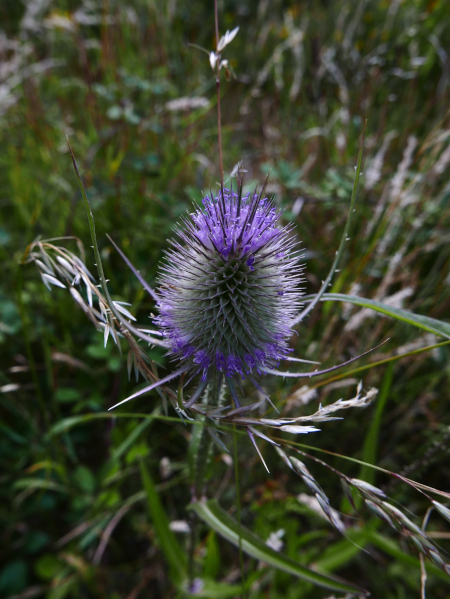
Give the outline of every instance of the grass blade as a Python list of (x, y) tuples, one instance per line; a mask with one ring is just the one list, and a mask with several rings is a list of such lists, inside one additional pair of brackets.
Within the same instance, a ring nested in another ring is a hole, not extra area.
[(186, 563), (184, 554), (173, 532), (169, 526), (169, 520), (156, 490), (153, 481), (142, 459), (140, 465), (141, 475), (144, 488), (147, 496), (149, 513), (163, 553), (171, 571), (173, 580), (179, 582), (184, 578)]
[(222, 510), (215, 500), (204, 502), (191, 503), (188, 508), (193, 510), (198, 516), (202, 520), (218, 533), (236, 546), (241, 542), (243, 551), (252, 557), (262, 561), (276, 568), (319, 586), (332, 590), (367, 595), (367, 592), (351, 584), (339, 579), (320, 574), (271, 549), (260, 539), (249, 530), (239, 525), (237, 521)]
[[(393, 307), (378, 301), (350, 295), (333, 293), (326, 293), (322, 296), (321, 301), (335, 301), (351, 303), (366, 308), (370, 309), (403, 322), (445, 338), (450, 340), (450, 323), (449, 323), (425, 316), (416, 314), (407, 310)], [(313, 297), (307, 296), (302, 301), (313, 301)]]
[(340, 379), (347, 378), (364, 371), (369, 370), (372, 368), (392, 363), (401, 359), (418, 355), (428, 351), (448, 345), (450, 341), (446, 341), (410, 351), (403, 354), (399, 354), (374, 362), (365, 365), (351, 370), (339, 375), (331, 377), (325, 380), (310, 386), (310, 389), (318, 388)]
[(77, 426), (96, 420), (123, 418), (142, 419), (150, 421), (153, 420), (157, 420), (175, 423), (180, 423), (180, 419), (177, 417), (171, 417), (158, 414), (128, 413), (114, 413), (103, 412), (99, 413), (90, 413), (82, 415), (69, 417), (62, 419), (52, 426), (48, 434), (49, 437), (57, 436), (64, 433)]
[[(393, 363), (390, 363), (387, 368), (383, 379), (379, 395), (375, 405), (375, 413), (369, 430), (365, 440), (362, 455), (362, 461), (372, 464), (376, 463), (378, 443), (378, 439), (383, 412), (388, 398), (393, 378)], [(363, 466), (360, 471), (359, 478), (369, 483), (374, 484), (375, 480), (375, 470), (367, 466)]]

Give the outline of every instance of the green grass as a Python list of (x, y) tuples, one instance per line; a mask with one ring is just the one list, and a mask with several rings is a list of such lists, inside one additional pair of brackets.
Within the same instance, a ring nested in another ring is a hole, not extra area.
[[(33, 265), (21, 264), (28, 246), (38, 237), (76, 236), (83, 244), (89, 269), (95, 271), (88, 221), (65, 139), (68, 134), (93, 211), (101, 258), (112, 298), (132, 303), (130, 310), (146, 325), (155, 307), (107, 239), (109, 233), (149, 283), (156, 284), (157, 268), (177, 220), (219, 180), (215, 86), (207, 56), (188, 44), (213, 49), (214, 17), (210, 2), (94, 2), (92, 6), (73, 0), (55, 0), (37, 14), (34, 26), (24, 26), (25, 2), (4, 2), (0, 8), (0, 24), (9, 43), (0, 42), (1, 84), (11, 95), (0, 100), (0, 435), (0, 597), (79, 598), (186, 597), (185, 571), (206, 581), (201, 597), (327, 598), (331, 593), (275, 567), (258, 567), (254, 548), (244, 547), (241, 573), (239, 550), (198, 520), (195, 535), (170, 530), (167, 522), (183, 520), (194, 528), (188, 455), (192, 431), (170, 407), (166, 416), (157, 392), (137, 399), (122, 412), (105, 414), (106, 409), (137, 390), (137, 383), (127, 378), (127, 359), (110, 340), (108, 346), (64, 288), (47, 291)], [(450, 34), (450, 18), (445, 0), (390, 3), (381, 0), (303, 3), (227, 0), (219, 3), (220, 31), (241, 28), (225, 53), (238, 78), (221, 82), (225, 179), (239, 160), (243, 160), (249, 186), (270, 172), (269, 189), (285, 212), (285, 221), (294, 220), (305, 251), (305, 293), (316, 294), (331, 268), (347, 219), (362, 131), (367, 119), (364, 156), (356, 206), (340, 264), (324, 299), (301, 324), (291, 342), (296, 355), (331, 367), (389, 339), (378, 351), (341, 371), (308, 382), (318, 395), (306, 406), (295, 400), (304, 381), (265, 377), (264, 388), (289, 417), (314, 413), (319, 405), (353, 397), (358, 380), (380, 392), (371, 407), (343, 412), (345, 419), (318, 425), (322, 430), (304, 443), (371, 464), (439, 490), (449, 491), (449, 346), (445, 342), (449, 325), (450, 191), (448, 176), (450, 134), (447, 41)], [(268, 476), (245, 434), (237, 435), (240, 475), (240, 514), (236, 514), (234, 467), (217, 449), (208, 468), (207, 499), (216, 498), (234, 526), (265, 541), (271, 533), (284, 529), (282, 556), (300, 570), (317, 566), (321, 576), (338, 576), (385, 599), (419, 597), (421, 572), (417, 549), (363, 506), (357, 515), (344, 497), (338, 475), (311, 460), (303, 459), (348, 528), (346, 539), (296, 497), (311, 491), (264, 440), (258, 443), (271, 472)], [(419, 527), (431, 502), (402, 480), (338, 456), (304, 450), (345, 474), (378, 485)], [(427, 597), (450, 598), (450, 579), (427, 560)], [(168, 111), (166, 103), (182, 96), (208, 97), (210, 107), (184, 112)], [(434, 511), (426, 529), (449, 552), (449, 524)], [(148, 352), (163, 377), (173, 366), (157, 347)], [(342, 295), (369, 299), (365, 304), (342, 302)], [(77, 252), (76, 240), (54, 242)], [(220, 438), (232, 451), (232, 429)]]

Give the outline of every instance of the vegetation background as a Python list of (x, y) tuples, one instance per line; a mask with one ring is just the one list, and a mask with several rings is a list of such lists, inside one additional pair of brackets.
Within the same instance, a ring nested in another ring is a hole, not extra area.
[[(108, 232), (152, 285), (176, 221), (219, 180), (215, 84), (207, 56), (190, 44), (215, 48), (212, 1), (157, 0), (2, 0), (0, 7), (0, 359), (0, 597), (95, 598), (123, 599), (183, 597), (172, 581), (148, 508), (138, 463), (145, 461), (179, 544), (188, 552), (189, 535), (187, 454), (190, 428), (182, 423), (132, 417), (134, 413), (163, 413), (157, 393), (140, 398), (113, 418), (100, 415), (137, 387), (128, 380), (126, 360), (111, 342), (104, 348), (103, 339), (64, 289), (46, 290), (35, 268), (21, 263), (26, 248), (36, 237), (77, 236), (86, 247), (88, 266), (94, 271), (88, 223), (64, 137), (69, 134), (95, 215), (101, 252), (115, 298), (133, 303), (130, 310), (146, 323), (154, 306), (105, 237)], [(285, 220), (294, 220), (305, 250), (307, 294), (318, 290), (330, 267), (345, 223), (363, 123), (367, 119), (364, 165), (354, 222), (343, 263), (331, 291), (357, 294), (442, 320), (449, 317), (450, 297), (450, 113), (450, 13), (447, 0), (346, 0), (340, 1), (227, 0), (219, 2), (220, 30), (241, 28), (225, 54), (237, 77), (222, 81), (223, 146), (226, 175), (243, 159), (248, 190), (270, 170), (269, 190), (285, 210)], [(380, 466), (443, 490), (450, 488), (449, 345), (417, 352), (442, 340), (432, 334), (354, 306), (327, 301), (316, 308), (291, 341), (296, 355), (331, 365), (369, 349), (389, 337), (389, 342), (361, 363), (307, 385), (267, 377), (263, 384), (286, 415), (314, 412), (318, 405), (354, 396), (357, 383), (379, 389), (378, 400), (364, 410), (348, 411), (344, 420), (327, 424), (305, 443)], [(384, 599), (421, 597), (421, 567), (416, 549), (363, 508), (357, 515), (344, 498), (338, 477), (319, 465), (307, 462), (337, 510), (342, 510), (349, 539), (343, 537), (309, 506), (306, 488), (264, 441), (260, 444), (272, 474), (267, 474), (246, 438), (238, 438), (242, 522), (263, 539), (280, 540), (283, 552), (302, 564), (345, 577)], [(205, 597), (231, 597), (242, 576), (238, 550), (204, 526), (194, 552), (196, 574), (219, 585)], [(326, 598), (332, 594), (244, 556), (246, 596), (254, 598)], [(430, 502), (399, 480), (329, 454), (325, 459), (338, 470), (380, 486), (421, 524)], [(216, 452), (207, 493), (232, 513), (237, 509), (232, 458)], [(427, 563), (427, 597), (450, 598), (450, 579)], [(426, 528), (445, 550), (450, 550), (449, 524), (433, 512)], [(162, 369), (171, 367), (161, 350), (148, 352)], [(403, 358), (372, 367), (372, 363), (400, 354)]]

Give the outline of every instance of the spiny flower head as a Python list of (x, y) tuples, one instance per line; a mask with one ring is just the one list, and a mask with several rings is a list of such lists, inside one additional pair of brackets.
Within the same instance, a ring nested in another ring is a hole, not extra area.
[(255, 192), (243, 196), (241, 185), (238, 191), (223, 189), (216, 198), (212, 196), (203, 198), (203, 209), (198, 208), (183, 221), (183, 228), (177, 230), (178, 240), (171, 240), (173, 248), (166, 253), (167, 264), (161, 268), (157, 324), (170, 342), (172, 354), (202, 374), (204, 381), (213, 370), (224, 373), (229, 377), (246, 375), (273, 367), (289, 352), (288, 341), (291, 335), (294, 318), (298, 312), (301, 296), (300, 285), (302, 270), (299, 262), (299, 251), (293, 251), (297, 243), (290, 234), (293, 225), (280, 227), (281, 211), (276, 208), (274, 202)]

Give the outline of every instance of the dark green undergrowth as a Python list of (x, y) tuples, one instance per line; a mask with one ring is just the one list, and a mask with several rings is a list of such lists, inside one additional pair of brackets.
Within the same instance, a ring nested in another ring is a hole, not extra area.
[[(76, 252), (82, 243), (88, 268), (96, 274), (88, 221), (65, 138), (68, 134), (94, 212), (101, 256), (114, 300), (128, 301), (139, 322), (149, 326), (156, 308), (105, 236), (109, 234), (151, 285), (156, 285), (158, 267), (178, 219), (220, 181), (215, 86), (207, 55), (191, 45), (215, 47), (213, 2), (93, 1), (55, 0), (48, 2), (3, 2), (0, 8), (0, 361), (0, 597), (97, 598), (122, 599), (187, 597), (179, 572), (191, 561), (201, 597), (326, 598), (333, 593), (246, 555), (203, 523), (192, 552), (187, 527), (193, 527), (188, 452), (193, 429), (169, 409), (166, 419), (159, 394), (152, 392), (105, 416), (105, 410), (138, 389), (135, 379), (128, 380), (126, 358), (110, 340), (107, 345), (65, 289), (46, 290), (34, 266), (26, 264), (27, 247), (37, 238), (71, 237), (56, 243)], [(285, 210), (284, 221), (294, 221), (305, 252), (305, 293), (317, 293), (330, 268), (346, 221), (364, 123), (367, 119), (363, 165), (355, 213), (341, 263), (329, 293), (361, 296), (448, 323), (450, 315), (450, 166), (449, 63), (450, 16), (446, 1), (284, 2), (280, 0), (219, 1), (220, 31), (241, 27), (226, 53), (236, 77), (221, 83), (225, 179), (239, 160), (244, 162), (246, 188), (250, 189), (270, 171), (268, 190)], [(353, 357), (389, 339), (382, 347), (344, 370), (303, 382), (266, 376), (262, 385), (286, 417), (314, 413), (320, 405), (355, 396), (358, 383), (380, 391), (370, 407), (345, 411), (343, 420), (320, 424), (321, 432), (300, 438), (282, 433), (283, 439), (311, 446), (303, 450), (348, 476), (379, 486), (420, 527), (430, 505), (429, 499), (402, 480), (339, 456), (348, 456), (448, 493), (450, 483), (449, 356), (448, 338), (347, 302), (322, 301), (301, 324), (291, 342), (296, 357), (319, 361), (324, 368)], [(310, 491), (266, 441), (259, 444), (270, 471), (268, 475), (245, 434), (236, 435), (242, 524), (264, 541), (278, 532), (284, 555), (323, 574), (337, 575), (383, 599), (421, 597), (421, 565), (416, 548), (356, 501), (358, 512), (349, 505), (337, 474), (302, 456), (345, 523), (345, 538), (304, 502)], [(232, 434), (229, 429), (221, 438), (232, 454), (215, 450), (205, 494), (236, 519), (237, 506)], [(427, 597), (450, 598), (450, 578), (425, 559)], [(434, 509), (425, 527), (449, 563), (450, 526)], [(161, 377), (174, 367), (159, 347), (147, 350)], [(206, 97), (203, 108), (172, 110), (169, 102), (181, 97)], [(445, 505), (449, 498), (427, 493)], [(170, 533), (164, 522), (179, 522)]]

